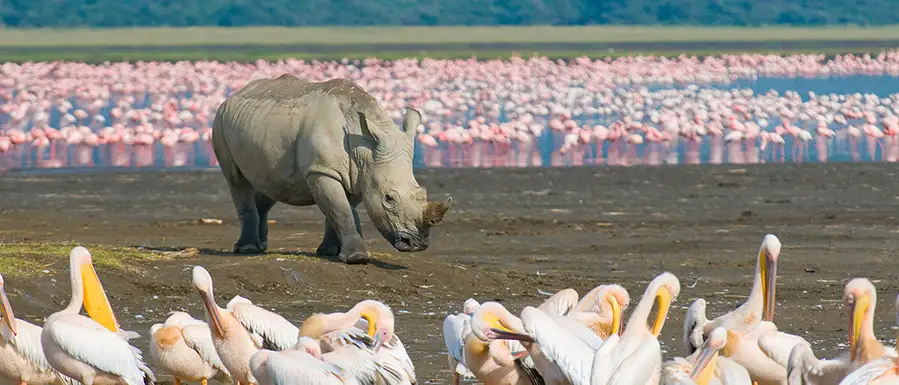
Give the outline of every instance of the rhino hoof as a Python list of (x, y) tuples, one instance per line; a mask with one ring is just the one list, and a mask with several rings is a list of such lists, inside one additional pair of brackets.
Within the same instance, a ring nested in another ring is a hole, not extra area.
[(367, 264), (369, 261), (369, 257), (367, 253), (359, 251), (352, 253), (348, 255), (340, 255), (340, 261), (349, 264)]
[(340, 246), (328, 246), (322, 245), (317, 248), (316, 253), (317, 256), (333, 257), (338, 256), (340, 252)]
[(235, 244), (233, 251), (234, 253), (243, 254), (258, 254), (262, 253), (265, 249), (262, 245), (248, 244), (242, 244), (244, 245)]

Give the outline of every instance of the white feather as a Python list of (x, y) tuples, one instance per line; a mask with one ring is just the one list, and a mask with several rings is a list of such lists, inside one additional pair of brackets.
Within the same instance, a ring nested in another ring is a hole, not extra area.
[(281, 351), (292, 348), (296, 345), (298, 339), (299, 329), (283, 317), (275, 313), (252, 304), (249, 300), (243, 299), (243, 297), (236, 296), (226, 307), (244, 327), (249, 333), (258, 335), (262, 340), (262, 346), (268, 349)]
[(466, 378), (474, 378), (474, 374), (469, 370), (465, 364), (464, 357), (464, 341), (467, 335), (471, 333), (470, 324), (470, 317), (466, 314), (450, 314), (445, 319), (443, 325), (443, 335), (447, 353), (458, 363), (454, 369), (456, 373)]
[(41, 372), (47, 374), (52, 374), (58, 377), (66, 384), (72, 385), (78, 382), (54, 370), (46, 359), (41, 344), (41, 327), (20, 319), (15, 319), (17, 328), (17, 333), (10, 343), (10, 344), (18, 354)]
[(590, 379), (593, 363), (593, 358), (596, 353), (589, 344), (561, 328), (553, 317), (536, 308), (527, 307), (522, 310), (521, 317), (525, 329), (538, 345), (543, 353), (549, 360), (557, 365), (573, 385), (590, 385)]
[(181, 327), (182, 337), (186, 345), (198, 353), (203, 360), (209, 363), (220, 372), (229, 377), (231, 376), (227, 369), (221, 360), (216, 350), (213, 342), (208, 324), (204, 323), (198, 324), (189, 324)]
[(151, 373), (143, 361), (139, 351), (118, 335), (111, 332), (95, 321), (83, 316), (57, 313), (50, 317), (44, 330), (52, 341), (72, 357), (101, 371), (120, 376), (130, 385), (144, 385), (144, 373)]

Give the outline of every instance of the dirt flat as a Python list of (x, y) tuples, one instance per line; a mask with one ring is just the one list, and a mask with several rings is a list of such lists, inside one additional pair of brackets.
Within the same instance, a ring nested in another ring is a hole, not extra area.
[[(628, 289), (635, 304), (650, 279), (666, 270), (680, 277), (682, 288), (661, 337), (667, 356), (684, 355), (681, 340), (684, 309), (699, 296), (709, 301), (709, 316), (716, 316), (737, 306), (748, 293), (758, 247), (765, 233), (775, 233), (784, 245), (778, 269), (776, 324), (784, 330), (807, 338), (819, 357), (831, 357), (847, 344), (846, 311), (840, 301), (847, 280), (861, 275), (874, 281), (880, 295), (875, 323), (878, 337), (893, 342), (894, 302), (897, 291), (899, 168), (890, 165), (858, 164), (807, 165), (795, 166), (699, 167), (448, 170), (417, 170), (418, 179), (436, 200), (452, 194), (456, 203), (443, 224), (433, 230), (431, 248), (415, 254), (394, 252), (362, 215), (368, 244), (378, 260), (365, 266), (347, 266), (311, 255), (321, 238), (324, 218), (316, 207), (277, 206), (272, 210), (268, 255), (247, 257), (228, 253), (239, 232), (236, 215), (220, 172), (110, 173), (41, 175), (12, 171), (0, 179), (0, 243), (67, 242), (96, 245), (137, 246), (155, 250), (200, 249), (200, 254), (186, 257), (139, 260), (124, 267), (97, 267), (123, 328), (143, 333), (135, 345), (147, 351), (147, 329), (175, 309), (203, 317), (201, 301), (190, 286), (190, 266), (203, 265), (212, 273), (220, 306), (238, 293), (298, 323), (315, 311), (343, 311), (364, 298), (380, 299), (396, 312), (397, 331), (412, 356), (420, 383), (446, 383), (450, 380), (440, 325), (447, 312), (459, 312), (465, 298), (500, 301), (516, 313), (547, 298), (538, 291), (551, 292), (570, 287), (582, 294), (599, 284), (619, 283)], [(39, 322), (64, 306), (69, 296), (66, 255), (46, 255), (40, 271), (19, 271), (5, 279), (11, 302), (19, 317)], [(222, 219), (221, 225), (196, 223), (201, 218)]]

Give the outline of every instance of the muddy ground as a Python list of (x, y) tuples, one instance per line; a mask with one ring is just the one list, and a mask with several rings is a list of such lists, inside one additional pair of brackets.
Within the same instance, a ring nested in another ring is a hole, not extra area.
[[(143, 247), (159, 250), (201, 249), (196, 257), (143, 260), (124, 268), (98, 268), (123, 328), (144, 333), (137, 346), (147, 349), (146, 331), (169, 311), (182, 309), (202, 318), (201, 303), (189, 285), (191, 265), (201, 264), (211, 272), (220, 306), (238, 293), (297, 322), (316, 311), (342, 311), (366, 297), (388, 302), (396, 314), (397, 330), (413, 359), (420, 383), (448, 383), (449, 376), (440, 325), (446, 313), (459, 311), (464, 298), (501, 301), (515, 312), (546, 298), (540, 292), (572, 287), (582, 294), (600, 283), (621, 283), (638, 301), (649, 279), (666, 270), (679, 276), (683, 288), (662, 334), (667, 355), (682, 354), (681, 332), (684, 309), (698, 296), (709, 300), (709, 313), (716, 316), (740, 303), (748, 292), (757, 249), (764, 234), (775, 233), (784, 244), (779, 267), (777, 326), (809, 339), (820, 358), (833, 356), (846, 341), (846, 315), (840, 301), (845, 283), (853, 276), (872, 278), (880, 293), (875, 323), (878, 336), (893, 343), (893, 301), (899, 289), (897, 266), (899, 198), (899, 168), (888, 165), (807, 165), (799, 166), (615, 168), (611, 169), (419, 170), (419, 180), (436, 200), (452, 194), (456, 203), (443, 225), (433, 231), (432, 247), (417, 254), (395, 253), (366, 221), (364, 232), (379, 261), (365, 266), (347, 266), (312, 256), (322, 234), (322, 216), (316, 207), (300, 208), (279, 205), (272, 211), (269, 243), (275, 255), (250, 257), (227, 254), (238, 233), (236, 216), (221, 175), (218, 171), (196, 172), (41, 175), (11, 171), (0, 179), (0, 243), (44, 241)], [(63, 307), (69, 296), (65, 255), (52, 256), (44, 270), (7, 277), (7, 290), (20, 317), (36, 321)], [(222, 225), (197, 224), (200, 218), (223, 219)]]

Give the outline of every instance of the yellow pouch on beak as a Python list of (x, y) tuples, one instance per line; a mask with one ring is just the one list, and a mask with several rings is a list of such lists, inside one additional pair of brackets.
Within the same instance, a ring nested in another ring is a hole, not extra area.
[(91, 263), (81, 266), (81, 277), (83, 284), (83, 305), (88, 316), (112, 332), (119, 332), (119, 325), (100, 281)]

